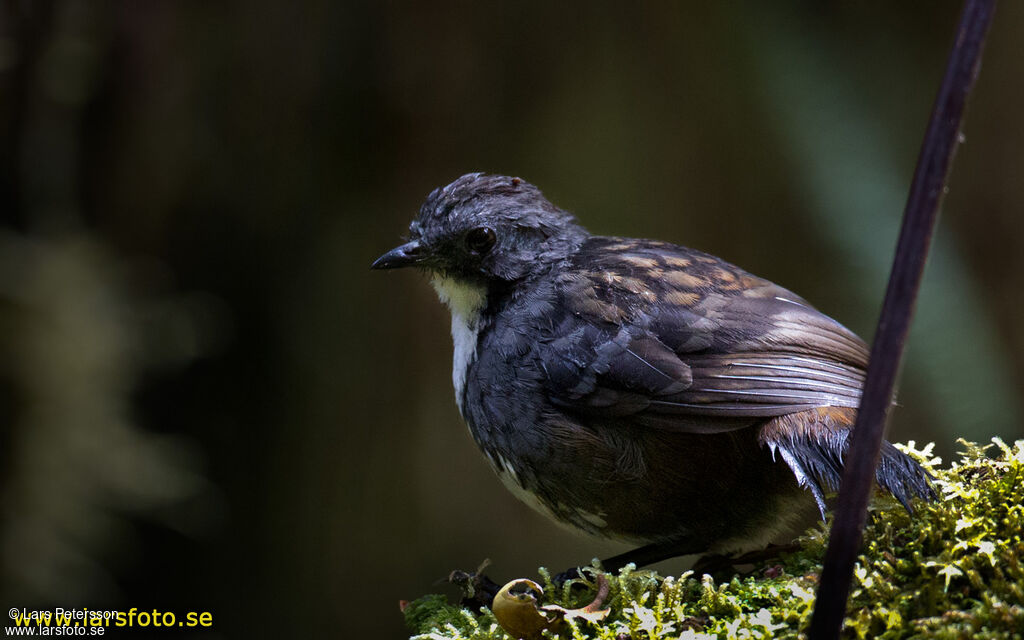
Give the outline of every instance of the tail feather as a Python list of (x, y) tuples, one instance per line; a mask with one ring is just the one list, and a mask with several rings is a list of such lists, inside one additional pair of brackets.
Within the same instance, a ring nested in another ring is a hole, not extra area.
[[(848, 445), (848, 438), (855, 414), (854, 410), (843, 408), (822, 408), (779, 417), (768, 422), (761, 429), (760, 440), (774, 455), (778, 454), (791, 469), (800, 485), (810, 490), (814, 496), (824, 520), (825, 514), (825, 493), (837, 491), (841, 481), (844, 459)], [(910, 502), (915, 496), (931, 501), (936, 495), (929, 482), (931, 476), (915, 461), (888, 442), (883, 441), (876, 479), (878, 485), (896, 498), (908, 512), (913, 512)]]
[(914, 497), (918, 497), (930, 501), (936, 499), (937, 495), (929, 482), (933, 477), (913, 459), (899, 450), (889, 442), (883, 440), (880, 460), (876, 473), (876, 482), (897, 499), (909, 513), (914, 513), (909, 501)]

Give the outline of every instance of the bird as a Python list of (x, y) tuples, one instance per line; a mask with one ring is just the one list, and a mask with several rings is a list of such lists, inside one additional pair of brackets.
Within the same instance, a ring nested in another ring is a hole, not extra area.
[[(796, 294), (710, 254), (668, 242), (590, 234), (572, 214), (552, 204), (537, 187), (520, 178), (479, 172), (467, 174), (430, 193), (410, 226), (407, 241), (376, 259), (371, 269), (418, 268), (428, 274), (440, 300), (450, 309), (453, 346), (452, 378), (457, 407), (479, 449), (510, 492), (557, 523), (591, 535), (631, 544), (632, 550), (602, 561), (611, 572), (630, 563), (642, 566), (681, 555), (739, 553), (763, 547), (809, 511), (825, 519), (828, 493), (837, 491), (870, 355), (863, 340)], [(913, 498), (934, 499), (928, 471), (887, 441), (883, 443), (875, 481), (911, 512)]]

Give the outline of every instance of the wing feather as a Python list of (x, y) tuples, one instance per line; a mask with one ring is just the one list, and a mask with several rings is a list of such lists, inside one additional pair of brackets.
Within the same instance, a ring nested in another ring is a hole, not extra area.
[(662, 243), (596, 237), (580, 252), (576, 265), (562, 274), (556, 285), (561, 307), (569, 312), (557, 326), (556, 337), (543, 343), (538, 352), (548, 376), (550, 398), (560, 406), (589, 414), (632, 417), (637, 424), (702, 433), (741, 428), (758, 419), (784, 415), (817, 407), (858, 407), (868, 350), (857, 336), (792, 293), (706, 254)]

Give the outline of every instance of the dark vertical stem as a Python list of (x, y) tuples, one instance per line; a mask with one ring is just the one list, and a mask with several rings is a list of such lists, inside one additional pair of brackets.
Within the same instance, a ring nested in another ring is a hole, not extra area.
[(958, 140), (965, 104), (976, 78), (985, 37), (991, 23), (996, 0), (966, 0), (943, 81), (934, 105), (911, 185), (893, 266), (874, 341), (863, 395), (846, 461), (828, 548), (826, 553), (809, 634), (812, 640), (838, 639), (844, 618), (855, 561), (861, 545), (868, 501), (872, 491), (884, 428), (902, 355), (946, 180)]

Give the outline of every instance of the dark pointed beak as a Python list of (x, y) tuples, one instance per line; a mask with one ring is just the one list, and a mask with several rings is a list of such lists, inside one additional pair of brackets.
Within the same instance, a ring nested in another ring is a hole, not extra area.
[(371, 265), (371, 269), (375, 269), (380, 270), (402, 268), (414, 265), (422, 259), (423, 255), (422, 247), (418, 241), (412, 241), (393, 249), (381, 256)]

